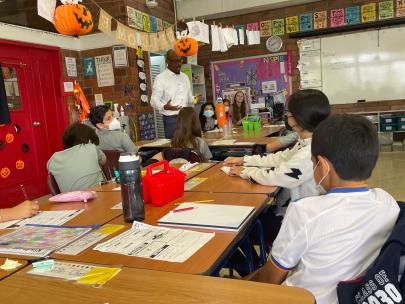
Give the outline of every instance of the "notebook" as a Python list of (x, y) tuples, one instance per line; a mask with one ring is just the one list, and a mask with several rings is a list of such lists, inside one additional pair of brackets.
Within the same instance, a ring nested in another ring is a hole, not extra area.
[(158, 225), (171, 226), (177, 226), (197, 228), (216, 229), (220, 230), (237, 231), (246, 223), (248, 219), (254, 212), (256, 208), (249, 206), (221, 205), (214, 204), (184, 203), (158, 220)]

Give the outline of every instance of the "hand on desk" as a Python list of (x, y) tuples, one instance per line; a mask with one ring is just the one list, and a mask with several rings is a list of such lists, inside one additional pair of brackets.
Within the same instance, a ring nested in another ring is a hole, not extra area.
[(233, 176), (240, 176), (242, 172), (244, 169), (244, 167), (238, 166), (232, 166), (234, 167), (230, 167), (230, 175)]
[(226, 166), (239, 166), (243, 165), (243, 157), (227, 157), (224, 161), (223, 165), (224, 164)]
[(181, 107), (179, 106), (174, 106), (171, 104), (171, 100), (169, 100), (164, 106), (163, 108), (166, 110), (177, 111), (181, 109)]
[(4, 209), (3, 208), (0, 212), (0, 222), (3, 221), (22, 219), (33, 216), (34, 215), (38, 213), (39, 207), (38, 203), (39, 202), (26, 200), (20, 204), (12, 208)]

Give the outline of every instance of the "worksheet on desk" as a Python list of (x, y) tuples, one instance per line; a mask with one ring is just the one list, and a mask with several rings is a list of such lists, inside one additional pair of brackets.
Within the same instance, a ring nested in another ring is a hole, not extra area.
[(134, 228), (127, 231), (112, 239), (98, 245), (93, 249), (103, 252), (121, 254), (131, 256), (171, 262), (184, 262), (215, 236), (215, 233), (205, 233), (187, 230), (163, 228), (154, 226), (147, 225), (140, 223), (140, 225), (134, 225)]
[(16, 229), (29, 224), (50, 225), (54, 225), (58, 226), (63, 224), (69, 221), (85, 210), (81, 209), (78, 209), (76, 210), (72, 210), (50, 211), (41, 211), (36, 215), (30, 218), (19, 220), (7, 221), (0, 224), (0, 229), (10, 228), (11, 229)]

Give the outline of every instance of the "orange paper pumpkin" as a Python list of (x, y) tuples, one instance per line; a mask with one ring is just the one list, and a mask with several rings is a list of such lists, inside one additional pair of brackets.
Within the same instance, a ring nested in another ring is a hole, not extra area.
[(25, 164), (23, 160), (19, 159), (18, 161), (17, 159), (15, 166), (16, 164), (16, 169), (20, 170), (24, 169)]
[(0, 177), (4, 179), (6, 179), (10, 174), (10, 169), (7, 167), (3, 167), (0, 171)]
[(76, 36), (83, 35), (91, 31), (93, 27), (93, 23), (92, 16), (90, 10), (83, 5), (79, 4), (65, 4), (57, 7), (55, 11), (55, 20), (54, 25), (57, 31), (62, 34), (67, 35)]
[(196, 40), (192, 38), (184, 36), (182, 37), (176, 41), (174, 51), (175, 49), (176, 54), (182, 57), (185, 56), (192, 56), (198, 53), (198, 44)]

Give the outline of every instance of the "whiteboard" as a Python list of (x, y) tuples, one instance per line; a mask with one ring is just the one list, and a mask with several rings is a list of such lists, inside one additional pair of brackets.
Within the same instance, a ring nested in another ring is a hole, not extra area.
[[(405, 27), (362, 32), (309, 40), (305, 40), (300, 47), (300, 57), (301, 87), (315, 87), (323, 90), (332, 104), (354, 103), (358, 100), (375, 101), (405, 99)], [(319, 46), (317, 62), (320, 64), (314, 64), (314, 60), (306, 62), (309, 52), (317, 53), (316, 47), (311, 49), (310, 44)], [(309, 82), (304, 80), (313, 79)]]

